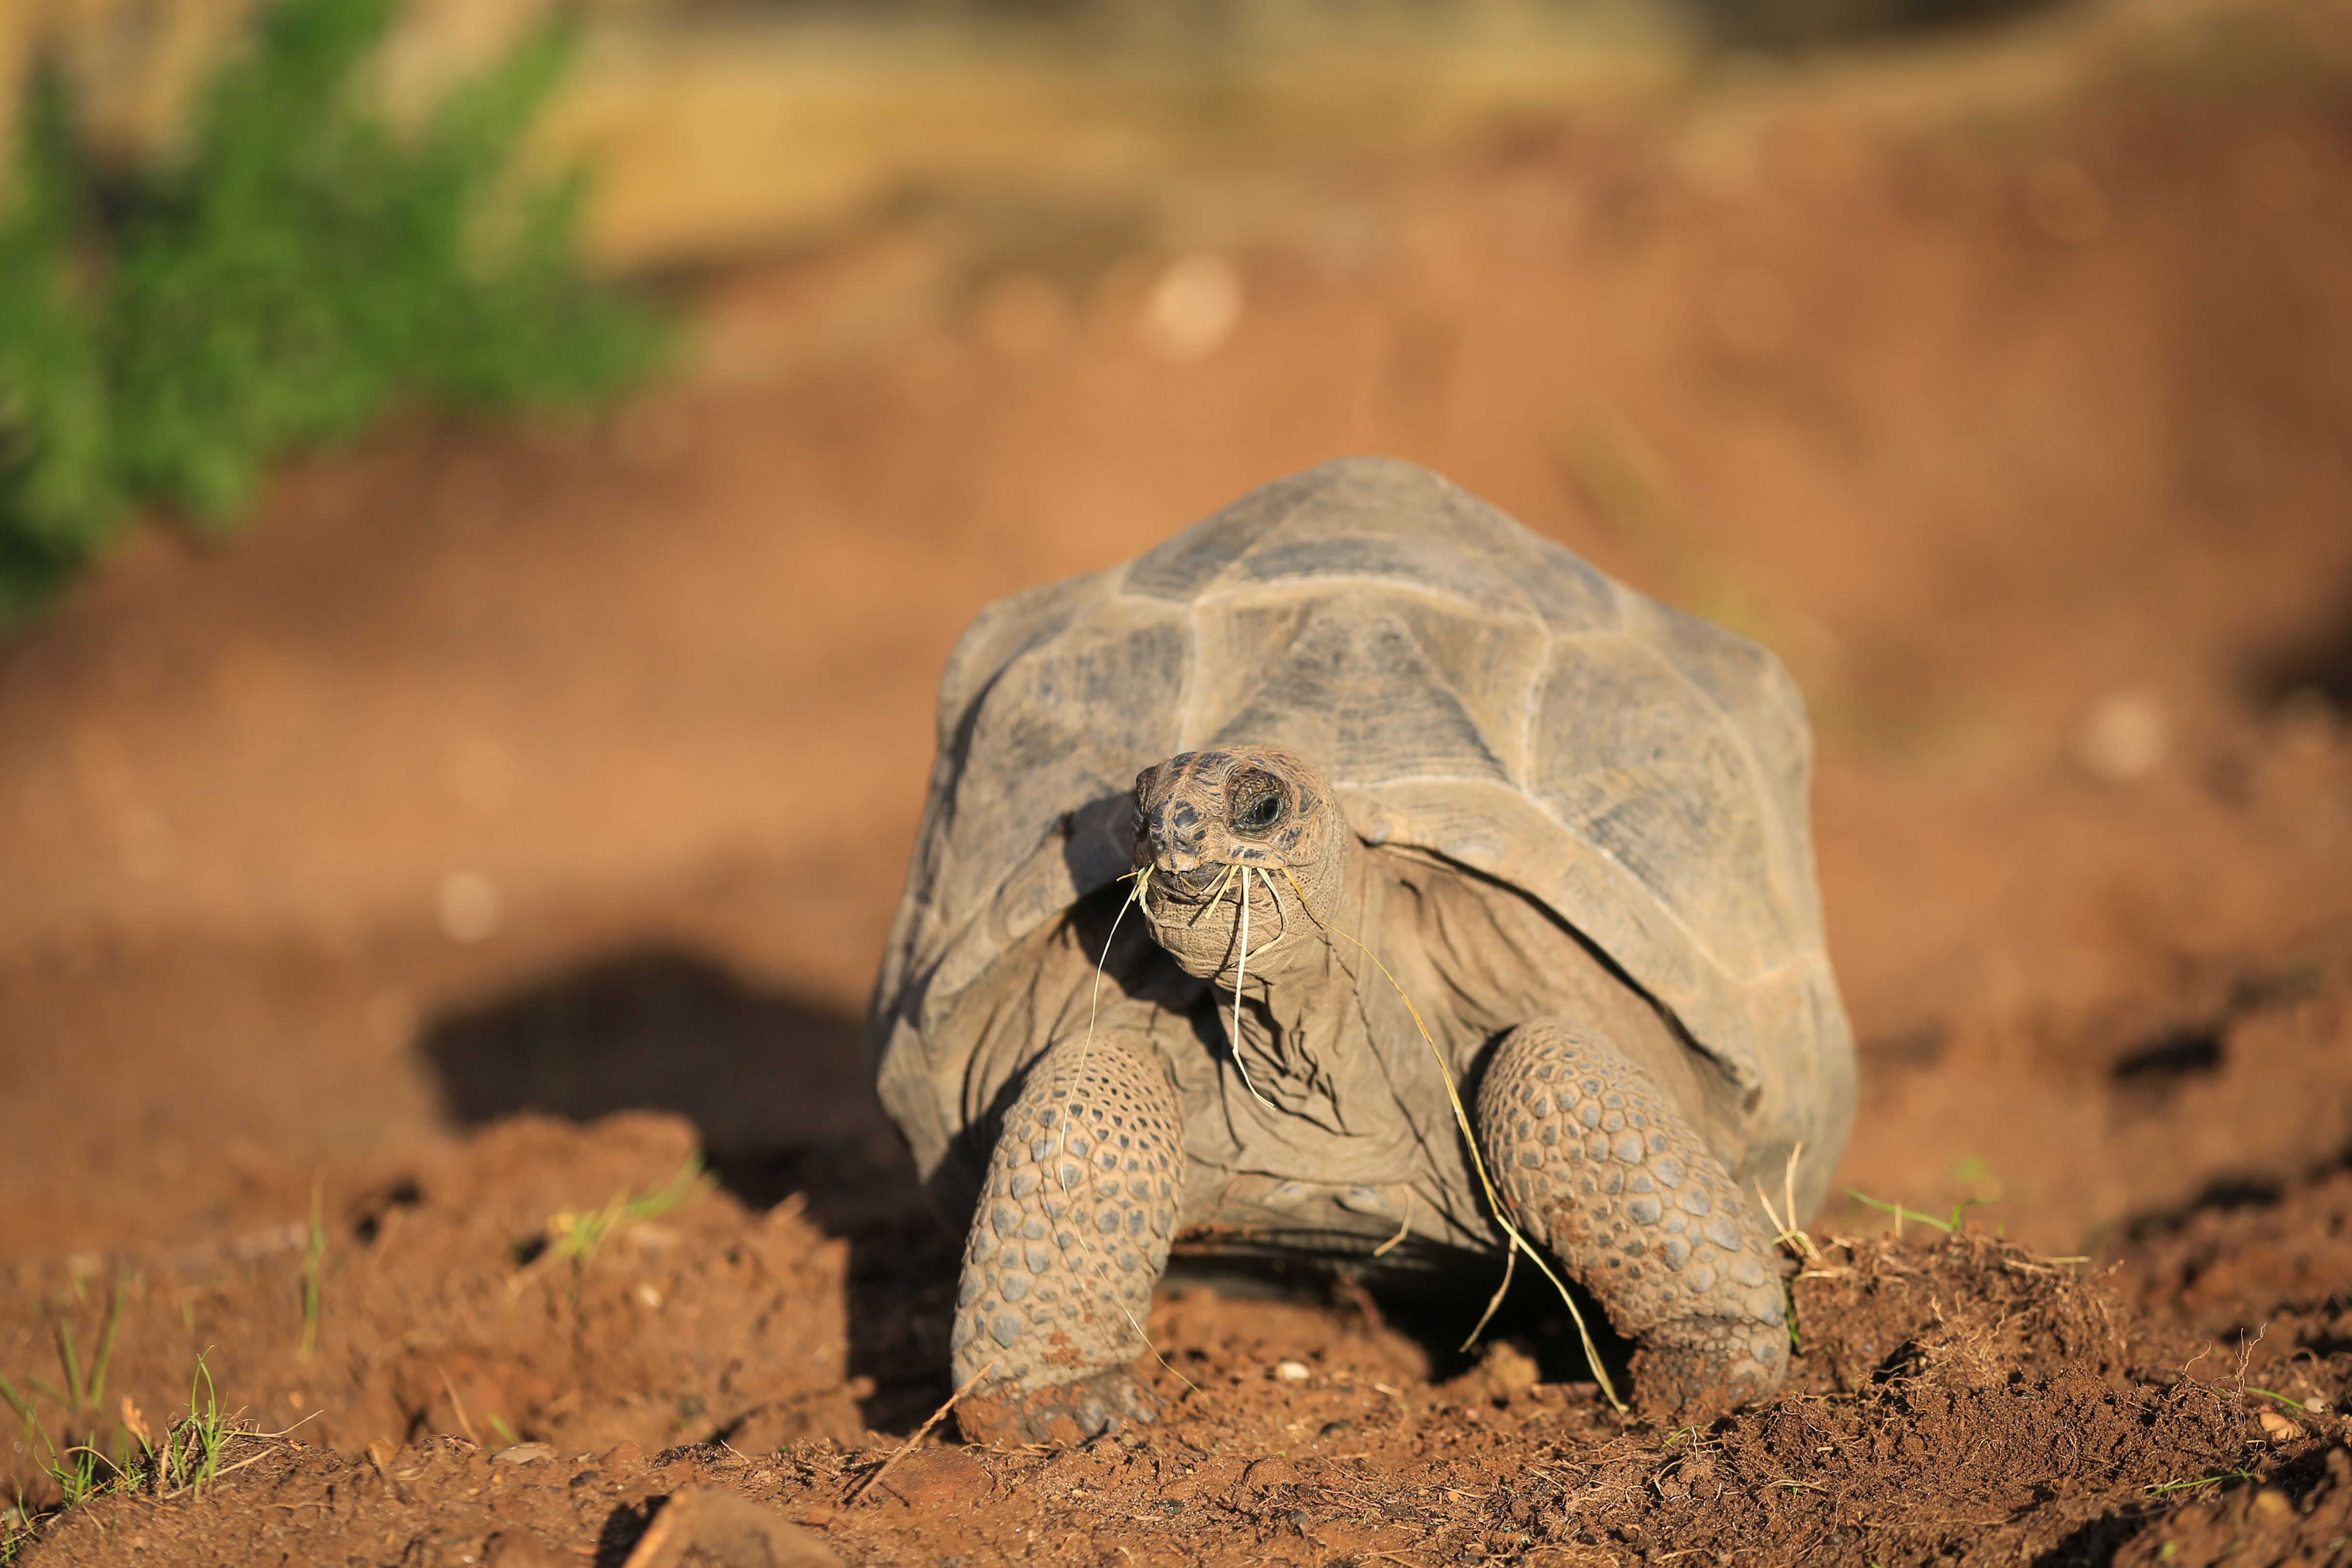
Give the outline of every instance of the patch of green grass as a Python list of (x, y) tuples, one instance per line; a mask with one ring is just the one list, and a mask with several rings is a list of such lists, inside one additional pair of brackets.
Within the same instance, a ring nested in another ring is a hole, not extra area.
[(41, 1466), (60, 1492), (61, 1508), (69, 1509), (79, 1506), (109, 1489), (119, 1477), (119, 1471), (101, 1476), (100, 1465), (112, 1466), (95, 1449), (85, 1445), (74, 1445), (60, 1454), (53, 1449)]
[(105, 169), (78, 137), (65, 79), (47, 69), (33, 81), (0, 223), (0, 625), (51, 599), (142, 507), (175, 512), (212, 533), (231, 527), (269, 463), (289, 450), (351, 436), (404, 402), (470, 411), (584, 402), (620, 386), (648, 365), (661, 336), (646, 310), (585, 277), (572, 257), (579, 182), (524, 182), (512, 172), (517, 144), (561, 75), (573, 41), (568, 26), (551, 24), (432, 107), (414, 128), (395, 128), (367, 104), (362, 83), (394, 16), (394, 0), (270, 0), (204, 89), (176, 151), (129, 170)]
[[(256, 1435), (222, 1410), (208, 1361), (213, 1346), (197, 1356), (184, 1418), (167, 1425), (160, 1438), (151, 1437), (134, 1405), (123, 1399), (125, 1430), (118, 1432), (112, 1458), (97, 1448), (96, 1437), (58, 1449), (29, 1403), (1, 1380), (0, 1392), (23, 1420), (19, 1449), (45, 1451), (35, 1462), (58, 1492), (55, 1502), (37, 1510), (19, 1494), (13, 1508), (0, 1511), (0, 1566), (31, 1545), (41, 1520), (78, 1508), (110, 1491), (145, 1490), (159, 1497), (202, 1493), (224, 1470), (223, 1458), (232, 1440)], [(94, 1367), (91, 1381), (82, 1385), (76, 1372), (68, 1376), (88, 1393), (101, 1385)], [(225, 1469), (239, 1469), (253, 1458)]]
[(612, 1234), (629, 1225), (656, 1218), (681, 1207), (713, 1189), (717, 1184), (697, 1154), (661, 1188), (635, 1197), (623, 1190), (601, 1208), (585, 1213), (560, 1212), (547, 1222), (548, 1257), (572, 1261), (576, 1269), (584, 1268)]
[[(206, 1361), (214, 1347), (209, 1347), (197, 1357), (187, 1402), (188, 1416), (167, 1431), (158, 1452), (157, 1490), (160, 1494), (184, 1490), (198, 1496), (218, 1473), (226, 1443), (237, 1433), (232, 1417), (220, 1411), (216, 1388)], [(197, 1395), (200, 1385), (205, 1396), (200, 1410)]]

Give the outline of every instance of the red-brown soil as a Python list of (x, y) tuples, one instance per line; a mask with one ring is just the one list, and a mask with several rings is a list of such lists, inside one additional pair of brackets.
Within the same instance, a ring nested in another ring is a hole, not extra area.
[[(697, 336), (675, 380), (613, 417), (518, 432), (413, 425), (287, 476), (247, 535), (220, 550), (148, 535), (55, 618), (0, 653), (0, 1373), (25, 1405), (0, 1462), (33, 1513), (58, 1501), (46, 1455), (88, 1442), (134, 1479), (40, 1524), (36, 1562), (621, 1563), (667, 1499), (695, 1484), (743, 1493), (860, 1564), (1085, 1562), (2352, 1562), (2352, 35), (2318, 7), (2293, 62), (2120, 86), (2094, 101), (1884, 129), (1837, 99), (1744, 120), (1564, 121), (1408, 166), (1225, 178), (1103, 212), (926, 206), (803, 259), (680, 286)], [(1771, 641), (1807, 685), (1822, 734), (1815, 810), (1833, 949), (1863, 1045), (1865, 1103), (1841, 1185), (1967, 1226), (1956, 1235), (1844, 1198), (1811, 1224), (1822, 1255), (1789, 1263), (1801, 1354), (1788, 1394), (1703, 1431), (1657, 1432), (1612, 1414), (1549, 1307), (1521, 1281), (1483, 1354), (1455, 1351), (1496, 1273), (1436, 1300), (1323, 1281), (1178, 1280), (1150, 1318), (1167, 1420), (1076, 1449), (962, 1452), (950, 1416), (865, 1496), (850, 1496), (942, 1400), (955, 1256), (865, 1092), (856, 1018), (894, 900), (929, 755), (929, 684), (961, 624), (994, 595), (1130, 555), (1255, 483), (1351, 449), (1425, 460), (1619, 574)], [(1233, 257), (1245, 305), (1229, 340), (1178, 363), (1137, 339), (1156, 256), (1206, 246)], [(138, 1442), (184, 1414), (198, 1358), (249, 1428), (201, 1496), (162, 1483)], [(699, 1147), (719, 1184), (593, 1233), (579, 1218), (670, 1185)]]

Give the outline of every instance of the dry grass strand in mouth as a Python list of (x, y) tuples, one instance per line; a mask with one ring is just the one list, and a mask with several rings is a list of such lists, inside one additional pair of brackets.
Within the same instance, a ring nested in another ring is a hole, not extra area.
[(1240, 879), (1239, 904), (1238, 948), (1230, 1031), (1230, 1047), (1235, 1066), (1250, 1093), (1269, 1110), (1280, 1112), (1276, 1106), (1256, 1089), (1250, 1077), (1243, 1053), (1242, 1015), (1243, 988), (1248, 953), (1250, 921), (1250, 867), (1234, 862)]
[(1243, 870), (1241, 862), (1229, 862), (1223, 876), (1220, 878), (1211, 898), (1195, 914), (1187, 925), (1195, 926), (1212, 911), (1221, 904), (1235, 874)]

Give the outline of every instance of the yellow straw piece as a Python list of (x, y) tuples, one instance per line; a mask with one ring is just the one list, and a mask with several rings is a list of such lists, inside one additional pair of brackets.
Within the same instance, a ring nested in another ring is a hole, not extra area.
[(1371, 1255), (1376, 1258), (1382, 1257), (1403, 1242), (1409, 1233), (1410, 1224), (1413, 1215), (1415, 1197), (1413, 1190), (1408, 1186), (1404, 1216), (1395, 1235), (1374, 1249)]

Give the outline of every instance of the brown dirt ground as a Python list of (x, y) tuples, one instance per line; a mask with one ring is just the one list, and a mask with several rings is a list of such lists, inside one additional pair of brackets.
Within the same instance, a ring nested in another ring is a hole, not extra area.
[[(819, 253), (679, 286), (698, 329), (680, 374), (614, 417), (510, 432), (415, 424), (289, 474), (233, 549), (149, 534), (54, 620), (0, 652), (0, 1375), (26, 1408), (0, 1464), (34, 1513), (58, 1500), (45, 1453), (87, 1442), (135, 1476), (20, 1542), (40, 1563), (621, 1563), (667, 1499), (701, 1483), (772, 1505), (853, 1563), (1622, 1561), (2352, 1563), (2352, 30), (2320, 6), (2294, 47), (2064, 106), (1880, 129), (1833, 94), (1740, 122), (1563, 120), (1440, 159), (1305, 175), (1242, 171), (1129, 207), (919, 204)], [(1426, 460), (1630, 580), (1765, 636), (1798, 670), (1822, 722), (1819, 845), (1834, 951), (1863, 1044), (1866, 1099), (1843, 1184), (1969, 1225), (1953, 1236), (1844, 1200), (1813, 1221), (1822, 1255), (1789, 1263), (1801, 1354), (1788, 1395), (1700, 1432), (1659, 1433), (1613, 1416), (1525, 1281), (1482, 1356), (1455, 1351), (1494, 1271), (1449, 1298), (1196, 1272), (1162, 1291), (1150, 1321), (1168, 1420), (1077, 1449), (966, 1452), (949, 1420), (866, 1497), (847, 1496), (942, 1400), (954, 1257), (863, 1090), (855, 1019), (892, 904), (929, 756), (929, 687), (956, 631), (996, 594), (1130, 554), (1254, 483), (1350, 449)], [(1212, 243), (1234, 259), (1246, 304), (1229, 340), (1183, 363), (1138, 346), (1156, 256)], [(198, 1356), (249, 1427), (200, 1496), (131, 1457), (186, 1408)], [(658, 1213), (598, 1208), (669, 1185), (701, 1148), (719, 1182)], [(497, 894), (490, 930), (436, 916), (456, 873)]]

